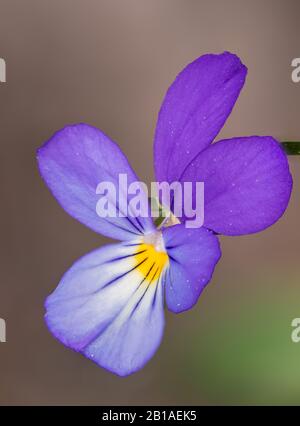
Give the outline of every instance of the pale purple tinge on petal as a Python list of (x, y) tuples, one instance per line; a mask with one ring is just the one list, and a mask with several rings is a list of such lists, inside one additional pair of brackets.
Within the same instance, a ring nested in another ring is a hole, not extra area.
[(217, 55), (209, 54), (202, 56), (187, 66), (177, 77), (165, 96), (159, 115), (156, 129), (154, 145), (154, 155), (156, 179), (160, 181), (166, 181), (171, 182), (179, 180), (184, 170), (197, 154), (207, 147), (215, 138), (223, 126), (233, 107), (244, 84), (247, 72), (246, 68), (237, 56), (228, 52)]
[(64, 275), (56, 290), (48, 298), (45, 305), (46, 309), (46, 322), (53, 335), (65, 345), (83, 354), (101, 366), (118, 375), (125, 376), (142, 368), (155, 353), (161, 341), (164, 328), (163, 287), (161, 275), (156, 279), (149, 282), (138, 268), (135, 257), (141, 241), (136, 241), (131, 243), (122, 243), (105, 246), (79, 259)]
[(204, 228), (192, 229), (187, 229), (183, 224), (163, 229), (163, 235), (165, 247), (169, 257), (169, 265), (165, 275), (165, 282), (166, 302), (169, 310), (173, 312), (178, 313), (189, 309), (194, 306), (203, 290), (210, 280), (216, 265), (221, 256), (221, 252), (218, 238), (210, 231)]
[[(154, 226), (150, 217), (138, 217), (133, 207), (128, 212), (124, 211), (132, 197), (122, 192), (124, 201), (122, 205), (116, 204), (117, 217), (101, 217), (97, 214), (96, 207), (100, 197), (96, 192), (99, 182), (111, 182), (118, 191), (119, 174), (127, 175), (128, 184), (139, 180), (119, 147), (97, 128), (84, 124), (78, 124), (66, 127), (54, 134), (52, 138), (39, 149), (37, 155), (40, 172), (49, 188), (59, 203), (70, 215), (95, 231), (106, 236), (120, 240), (131, 240), (137, 235), (154, 231)], [(142, 193), (147, 204), (147, 194)], [(120, 211), (125, 216), (120, 218)]]
[(205, 209), (204, 214), (204, 226), (218, 233), (226, 235), (239, 235), (257, 232), (269, 227), (281, 217), (287, 207), (290, 198), (292, 187), (292, 180), (286, 155), (278, 142), (271, 137), (252, 136), (223, 140), (211, 145), (197, 157), (187, 169), (182, 177), (182, 181), (199, 181), (204, 182)]

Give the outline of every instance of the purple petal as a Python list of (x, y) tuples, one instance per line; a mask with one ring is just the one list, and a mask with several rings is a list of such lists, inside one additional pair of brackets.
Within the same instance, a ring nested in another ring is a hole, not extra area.
[(46, 302), (46, 322), (53, 335), (65, 345), (83, 354), (87, 357), (108, 370), (122, 376), (130, 374), (142, 368), (145, 364), (155, 353), (161, 341), (164, 327), (163, 292), (161, 277), (158, 276), (150, 282), (146, 278), (138, 266), (142, 253), (136, 257), (140, 249), (140, 240), (133, 244), (114, 244), (100, 248), (78, 260), (65, 274), (54, 293), (49, 296)]
[(182, 178), (185, 181), (195, 181), (204, 182), (205, 205), (204, 214), (204, 226), (218, 233), (229, 235), (239, 235), (252, 233), (260, 231), (271, 225), (281, 217), (288, 205), (292, 188), (292, 180), (286, 155), (278, 143), (271, 137), (252, 136), (220, 141), (212, 145), (200, 154), (197, 158), (188, 168)]
[(167, 92), (160, 111), (157, 124), (154, 146), (155, 169), (157, 181), (172, 181), (179, 180), (184, 170), (194, 157), (211, 143), (219, 132), (231, 111), (244, 84), (247, 70), (238, 57), (228, 52), (218, 55), (209, 54), (202, 56), (186, 67), (177, 77)]
[(210, 231), (204, 228), (192, 229), (187, 229), (183, 224), (170, 227), (163, 230), (163, 235), (166, 249), (169, 256), (170, 265), (166, 272), (166, 302), (169, 309), (173, 312), (178, 313), (190, 309), (197, 301), (201, 293), (210, 280), (212, 276), (215, 266), (221, 255), (221, 251), (217, 237)]
[[(123, 209), (128, 205), (130, 198), (122, 191), (124, 202), (116, 205), (116, 211), (124, 213), (124, 218), (119, 214), (115, 217), (101, 217), (97, 214), (96, 207), (100, 197), (96, 192), (97, 187), (100, 182), (111, 182), (118, 191), (119, 174), (127, 175), (128, 185), (138, 179), (120, 148), (98, 129), (85, 124), (68, 126), (58, 132), (38, 150), (38, 161), (40, 172), (49, 188), (62, 207), (72, 216), (95, 231), (109, 237), (121, 240), (131, 239), (136, 235), (152, 231), (154, 228), (150, 217), (138, 217), (132, 208), (128, 213)], [(142, 196), (147, 204), (147, 195), (142, 191)]]

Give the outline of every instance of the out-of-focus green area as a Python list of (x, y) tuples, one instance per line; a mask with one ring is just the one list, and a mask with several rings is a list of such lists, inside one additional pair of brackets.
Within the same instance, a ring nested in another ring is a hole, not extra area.
[(295, 277), (287, 277), (285, 282), (281, 282), (282, 291), (278, 292), (279, 285), (278, 277), (273, 277), (274, 292), (265, 291), (265, 282), (255, 282), (255, 290), (250, 299), (232, 297), (232, 304), (227, 302), (206, 313), (205, 321), (197, 325), (193, 324), (185, 336), (186, 345), (181, 345), (176, 352), (174, 366), (184, 389), (196, 400), (201, 396), (202, 401), (213, 404), (300, 404), (300, 343), (294, 343), (291, 338), (292, 328), (291, 323), (293, 318), (300, 315), (300, 292), (299, 279)]

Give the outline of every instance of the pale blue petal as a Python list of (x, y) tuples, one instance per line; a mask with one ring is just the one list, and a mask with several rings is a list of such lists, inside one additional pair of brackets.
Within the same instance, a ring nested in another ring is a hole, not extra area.
[(46, 321), (49, 328), (56, 338), (69, 347), (84, 354), (101, 366), (119, 375), (128, 375), (141, 368), (153, 356), (159, 345), (162, 337), (164, 326), (163, 293), (161, 276), (157, 279), (149, 283), (138, 266), (136, 255), (140, 250), (140, 240), (130, 243), (114, 244), (100, 248), (78, 260), (65, 274), (54, 293), (49, 296), (46, 302)]

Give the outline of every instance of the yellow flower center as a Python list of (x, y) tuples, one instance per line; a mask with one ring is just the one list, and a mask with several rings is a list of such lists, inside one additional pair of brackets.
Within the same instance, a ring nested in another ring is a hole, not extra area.
[(167, 265), (169, 261), (169, 259), (165, 249), (161, 232), (156, 232), (153, 234), (145, 236), (142, 243), (138, 246), (137, 251), (135, 255), (136, 267), (139, 272), (143, 275), (145, 281), (149, 283), (156, 283), (156, 282)]

